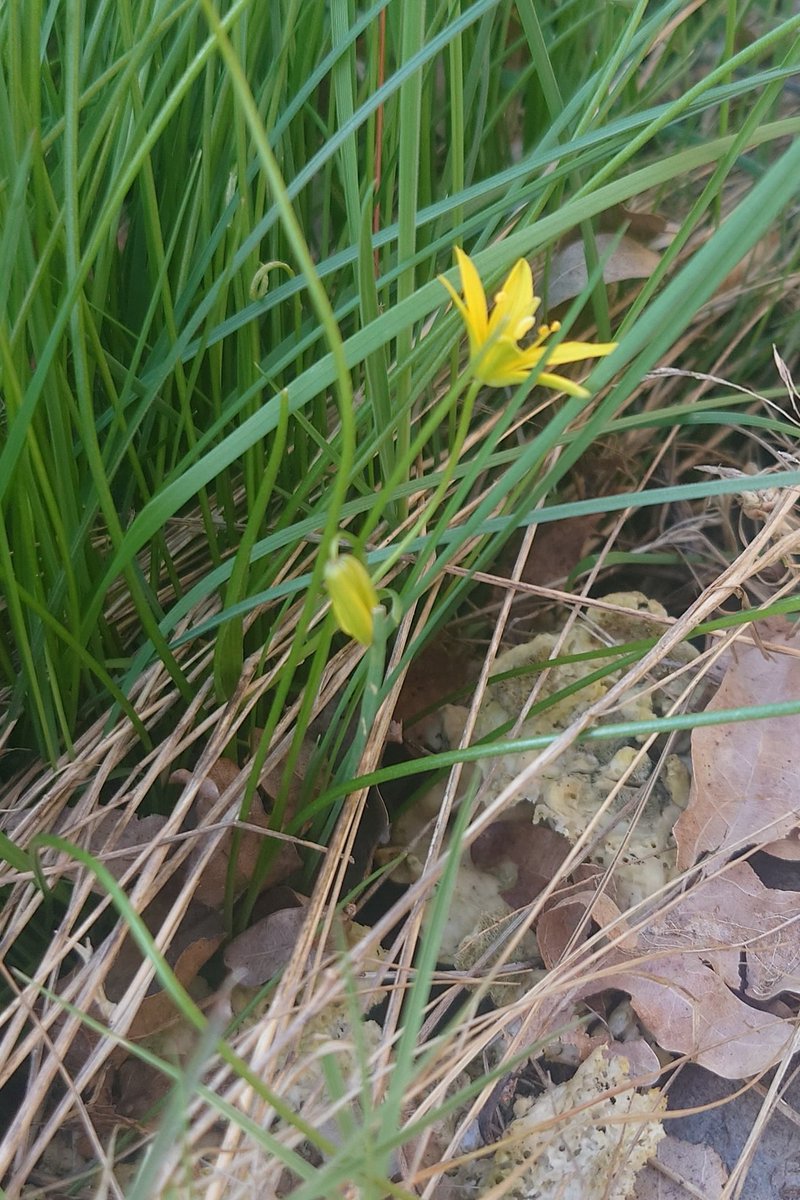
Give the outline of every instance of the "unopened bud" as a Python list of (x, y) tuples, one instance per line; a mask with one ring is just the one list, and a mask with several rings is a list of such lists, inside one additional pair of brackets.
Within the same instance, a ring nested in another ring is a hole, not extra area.
[(325, 567), (325, 585), (331, 600), (331, 605), (336, 622), (341, 630), (363, 645), (370, 645), (373, 639), (374, 625), (374, 609), (379, 605), (377, 592), (365, 567), (356, 556), (350, 554), (330, 559)]

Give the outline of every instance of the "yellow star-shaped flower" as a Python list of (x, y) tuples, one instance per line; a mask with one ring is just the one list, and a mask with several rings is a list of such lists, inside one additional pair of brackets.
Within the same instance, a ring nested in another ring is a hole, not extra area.
[[(474, 264), (467, 254), (456, 246), (455, 252), (461, 278), (463, 300), (444, 276), (438, 277), (450, 294), (464, 321), (470, 342), (471, 361), (474, 377), (484, 384), (494, 387), (512, 386), (520, 383), (543, 362), (555, 366), (605, 356), (616, 348), (617, 343), (593, 343), (565, 341), (551, 348), (546, 344), (548, 338), (561, 327), (558, 322), (540, 326), (531, 345), (521, 347), (517, 344), (535, 326), (534, 316), (542, 301), (534, 295), (532, 270), (526, 259), (519, 259), (495, 296), (492, 312), (488, 314), (485, 292)], [(580, 397), (588, 397), (590, 393), (571, 379), (543, 371), (538, 378), (538, 383)]]

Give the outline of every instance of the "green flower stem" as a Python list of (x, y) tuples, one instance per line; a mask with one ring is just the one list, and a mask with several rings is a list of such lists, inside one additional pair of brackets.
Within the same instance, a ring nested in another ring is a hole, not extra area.
[(382, 565), (381, 576), (386, 575), (402, 556), (432, 518), (451, 483), (467, 436), (476, 399), (481, 386), (480, 380), (473, 380), (467, 391), (449, 458), (438, 485), (422, 513)]
[[(298, 667), (308, 653), (306, 634), (317, 607), (330, 546), (339, 528), (341, 512), (350, 483), (355, 455), (355, 425), (353, 389), (340, 331), (329, 300), (319, 276), (246, 76), (212, 0), (202, 0), (202, 6), (247, 123), (259, 163), (271, 190), (287, 240), (302, 271), (310, 298), (329, 347), (334, 366), (335, 390), (340, 419), (339, 462), (330, 485), (321, 539), (310, 582), (286, 664), (278, 682), (242, 803), (241, 818), (246, 819), (253, 801), (260, 771)], [(299, 722), (285, 762), (281, 797), (285, 794), (301, 749), (304, 726)]]
[[(397, 287), (397, 297), (399, 303), (412, 297), (417, 287), (414, 259), (417, 246), (418, 207), (419, 201), (420, 149), (423, 73), (419, 68), (402, 83), (399, 94), (398, 203), (398, 233), (397, 252), (400, 271)], [(395, 383), (395, 399), (398, 415), (396, 442), (396, 460), (406, 461), (410, 441), (411, 369), (408, 364), (413, 346), (413, 329), (409, 324), (399, 329), (396, 345), (398, 368)], [(401, 8), (400, 53), (403, 66), (412, 61), (424, 49), (426, 5), (422, 4), (407, 4)], [(405, 515), (400, 499), (399, 511)]]

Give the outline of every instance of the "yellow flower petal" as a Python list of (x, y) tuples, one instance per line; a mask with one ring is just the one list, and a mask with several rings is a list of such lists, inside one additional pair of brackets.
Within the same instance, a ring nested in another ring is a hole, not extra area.
[(460, 313), (467, 327), (469, 328), (470, 322), (470, 317), (467, 309), (463, 301), (451, 284), (444, 276), (440, 275), (438, 279), (446, 288), (450, 294), (453, 301)]
[[(472, 370), (475, 378), (488, 386), (501, 387), (522, 383), (539, 365), (558, 365), (606, 356), (616, 348), (616, 343), (563, 342), (549, 350), (546, 340), (558, 330), (559, 322), (541, 326), (532, 343), (523, 348), (517, 344), (535, 326), (535, 314), (542, 302), (534, 295), (532, 270), (525, 259), (518, 259), (495, 297), (492, 312), (488, 315), (484, 289), (472, 260), (457, 246), (455, 252), (461, 278), (463, 299), (443, 276), (439, 276), (462, 317), (469, 338)], [(584, 397), (590, 395), (585, 388), (560, 375), (544, 372), (537, 381), (544, 386), (563, 390), (572, 395)]]
[(492, 343), (488, 343), (474, 364), (475, 376), (488, 386), (502, 387), (523, 382), (543, 355), (542, 349), (531, 349), (530, 353), (524, 357), (513, 338), (499, 337)]
[(488, 327), (487, 307), (484, 289), (472, 260), (459, 247), (455, 252), (459, 267), (466, 308), (470, 318), (469, 327), (479, 343), (484, 341), (487, 335)]
[(502, 287), (495, 297), (495, 305), (489, 321), (488, 330), (490, 335), (494, 333), (503, 334), (518, 342), (534, 325), (534, 315), (541, 302), (533, 293), (533, 280), (531, 268), (527, 260), (520, 259), (512, 269)]
[(543, 372), (538, 376), (537, 383), (543, 386), (562, 391), (569, 395), (579, 398), (586, 399), (590, 398), (591, 394), (588, 389), (568, 378), (554, 374)]
[(342, 631), (364, 646), (372, 643), (374, 630), (374, 610), (378, 605), (377, 593), (365, 566), (353, 555), (332, 558), (326, 564), (324, 574), (325, 585), (330, 597), (332, 610), (337, 624)]
[(556, 365), (586, 360), (586, 359), (602, 357), (611, 353), (616, 347), (618, 343), (592, 343), (565, 341), (553, 347), (547, 357), (548, 364)]

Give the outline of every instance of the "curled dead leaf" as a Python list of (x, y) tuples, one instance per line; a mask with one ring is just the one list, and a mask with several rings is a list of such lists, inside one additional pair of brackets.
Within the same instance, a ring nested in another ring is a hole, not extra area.
[(668, 1135), (659, 1144), (654, 1159), (637, 1176), (633, 1196), (635, 1200), (696, 1200), (698, 1194), (706, 1200), (722, 1200), (724, 1185), (728, 1178), (728, 1172), (718, 1153), (709, 1146), (687, 1142)]
[[(644, 1025), (666, 1051), (690, 1056), (692, 1061), (727, 1079), (738, 1079), (762, 1072), (778, 1061), (789, 1047), (794, 1032), (790, 1023), (751, 1007), (734, 994), (716, 972), (702, 962), (698, 955), (675, 954), (627, 960), (627, 969), (616, 970), (607, 977), (608, 984), (629, 993), (633, 1007)], [(626, 960), (622, 955), (616, 960), (619, 967), (625, 968)]]
[[(193, 901), (165, 953), (165, 957), (181, 985), (188, 989), (192, 987), (201, 969), (221, 944), (224, 930), (221, 913)], [(155, 976), (127, 1031), (130, 1040), (138, 1040), (166, 1027), (179, 1017), (174, 1002)], [(104, 988), (107, 999), (115, 1004), (121, 1000), (143, 961), (141, 952), (132, 937), (127, 935), (106, 977)], [(158, 932), (160, 922), (166, 915), (170, 900), (163, 892), (143, 915), (152, 932)]]
[[(746, 864), (736, 864), (726, 875), (703, 881), (677, 904), (652, 919), (645, 928), (610, 946), (579, 993), (585, 997), (609, 987), (627, 992), (639, 1020), (663, 1049), (689, 1058), (724, 1078), (738, 1079), (764, 1071), (780, 1059), (793, 1037), (793, 1023), (771, 1012), (748, 1003), (743, 987), (748, 986), (754, 998), (786, 985), (788, 972), (796, 980), (798, 934), (792, 928), (798, 923), (780, 915), (762, 939), (755, 925), (763, 914), (754, 917), (746, 895), (739, 900), (738, 916), (726, 919), (737, 888), (756, 896), (760, 888), (765, 906), (775, 893), (764, 887)], [(606, 896), (600, 922), (620, 928), (623, 917)], [(747, 946), (747, 979), (738, 972), (741, 946)], [(797, 913), (800, 901), (798, 893), (779, 893), (793, 909)], [(750, 979), (751, 951), (753, 972)]]
[[(213, 908), (221, 906), (224, 901), (231, 852), (234, 845), (234, 826), (227, 830), (209, 829), (208, 836), (216, 840), (215, 854), (196, 872), (195, 866), (204, 856), (206, 848), (205, 838), (199, 833), (197, 846), (188, 860), (185, 870), (186, 877), (194, 880), (194, 899)], [(254, 795), (246, 825), (256, 827), (238, 830), (233, 895), (239, 895), (248, 885), (253, 875), (265, 837), (272, 836), (269, 818), (258, 795)], [(199, 830), (209, 819), (216, 822), (224, 815), (218, 809), (220, 796), (239, 781), (242, 791), (234, 797), (232, 804), (238, 805), (244, 793), (246, 777), (230, 760), (220, 758), (200, 784), (192, 814)], [(262, 890), (282, 882), (301, 864), (294, 843), (281, 839), (268, 872), (261, 884)], [(192, 779), (191, 772), (181, 769), (170, 775), (170, 783), (186, 786)]]
[(273, 978), (290, 960), (306, 917), (305, 906), (281, 909), (268, 915), (234, 938), (227, 947), (224, 954), (225, 965), (234, 973), (236, 983), (246, 987), (257, 987)]
[[(86, 849), (104, 865), (115, 879), (120, 880), (130, 869), (145, 849), (151, 846), (159, 837), (166, 823), (164, 815), (152, 814), (145, 817), (112, 808), (103, 811), (99, 819), (89, 827)], [(99, 881), (95, 880), (93, 890), (102, 893), (106, 891)]]
[[(675, 825), (679, 869), (687, 869), (705, 855), (727, 855), (753, 844), (763, 845), (792, 836), (800, 823), (800, 715), (699, 727), (692, 734), (693, 779), (688, 806)], [(749, 707), (800, 696), (800, 641), (773, 624), (768, 635), (771, 643), (779, 642), (796, 653), (764, 652), (758, 646), (736, 645), (730, 667), (706, 711), (728, 708)]]
[[(601, 233), (596, 236), (597, 253), (600, 259), (606, 259), (603, 266), (603, 278), (606, 283), (616, 283), (634, 279), (645, 279), (651, 276), (660, 262), (660, 255), (629, 235), (624, 235), (618, 242), (615, 234)], [(547, 298), (548, 308), (553, 308), (581, 294), (587, 286), (589, 275), (587, 268), (583, 240), (577, 240), (558, 250), (552, 258)]]
[(584, 924), (577, 945), (585, 942), (591, 930), (591, 922), (585, 920), (587, 910), (595, 906), (598, 899), (596, 890), (604, 874), (600, 868), (587, 864), (576, 871), (577, 881), (571, 885), (565, 885), (554, 892), (544, 907), (536, 927), (541, 956), (546, 966), (551, 969), (559, 963), (575, 937), (579, 927)]
[(747, 863), (735, 863), (718, 876), (700, 881), (674, 906), (652, 920), (639, 938), (641, 948), (688, 948), (701, 955), (730, 987), (757, 1001), (767, 1000), (785, 991), (800, 993), (800, 892), (779, 890), (766, 887)]
[(533, 900), (558, 873), (571, 848), (571, 844), (567, 838), (543, 824), (534, 824), (529, 815), (494, 822), (475, 840), (470, 851), (473, 864), (479, 870), (496, 873), (502, 879), (508, 879), (510, 873), (514, 880), (499, 893), (512, 908), (519, 908)]

